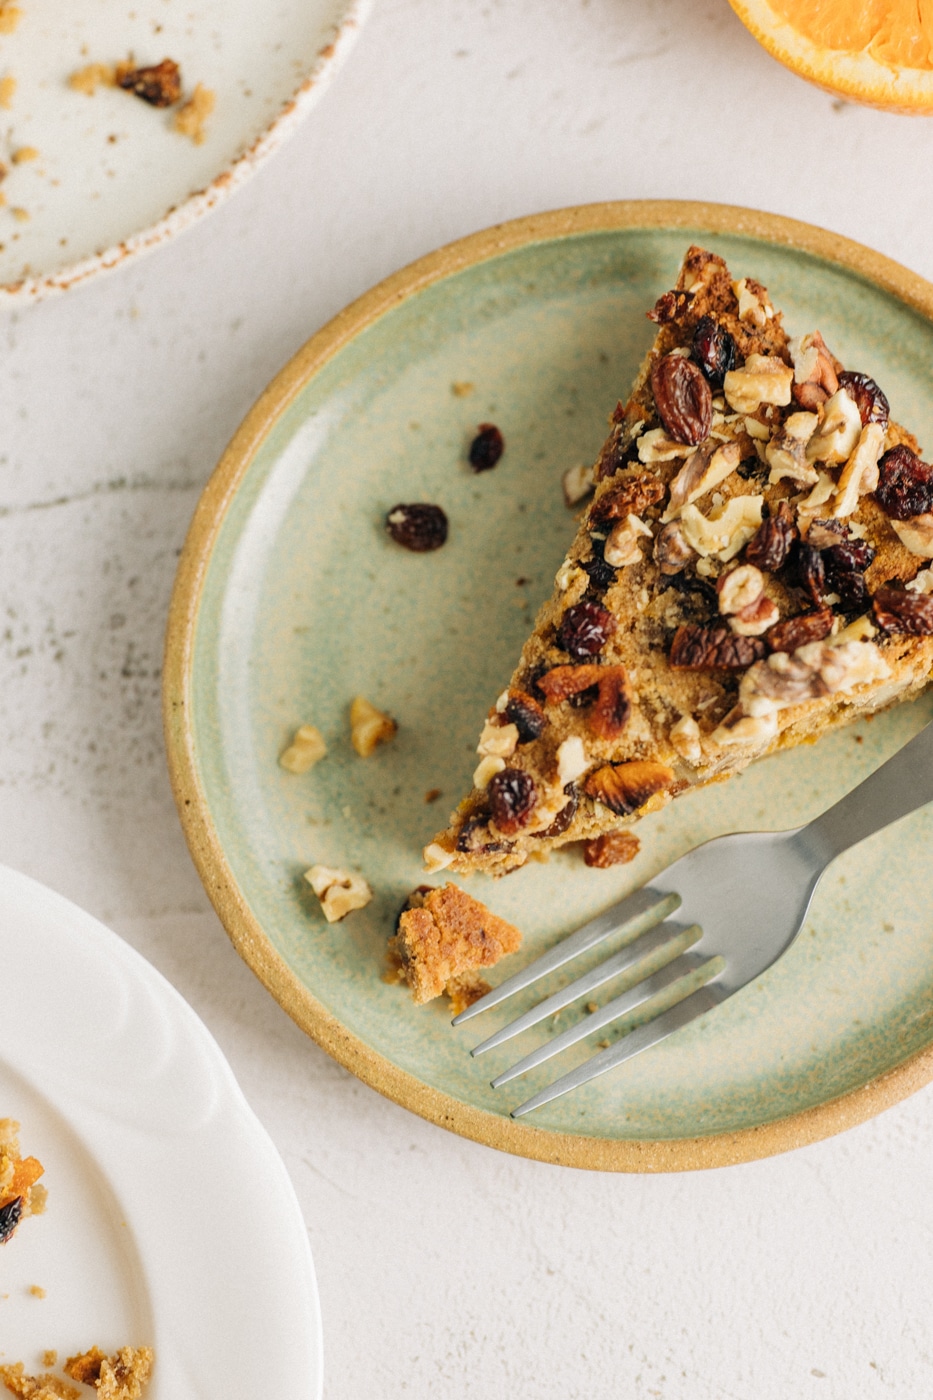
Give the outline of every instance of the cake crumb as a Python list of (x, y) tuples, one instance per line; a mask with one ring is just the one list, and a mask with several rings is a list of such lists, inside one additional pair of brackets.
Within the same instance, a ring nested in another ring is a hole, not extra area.
[(17, 85), (17, 80), (11, 75), (7, 74), (0, 78), (0, 108), (8, 110), (12, 107), (14, 97)]
[(21, 206), (11, 206), (11, 212), (13, 216), (17, 221), (22, 222), (28, 221), (31, 217), (27, 209)]
[(46, 1367), (52, 1367), (57, 1364), (58, 1356), (57, 1350), (53, 1349), (48, 1349), (42, 1353), (42, 1364)]
[(445, 992), (453, 998), (468, 985), (467, 978), (475, 975), (479, 968), (492, 966), (503, 956), (518, 949), (522, 936), (520, 931), (453, 884), (441, 888), (420, 886), (412, 893), (399, 917), (397, 933), (389, 940), (388, 955), (398, 960), (416, 1003), (424, 1003)]
[(80, 1391), (50, 1373), (34, 1376), (27, 1374), (22, 1362), (11, 1365), (0, 1366), (0, 1379), (8, 1390), (20, 1400), (80, 1400)]
[(483, 979), (471, 974), (466, 974), (448, 982), (444, 993), (449, 999), (451, 1012), (454, 1017), (458, 1016), (482, 997), (492, 990), (490, 984)]
[(68, 79), (68, 84), (71, 88), (88, 96), (93, 96), (99, 86), (105, 86), (112, 87), (116, 85), (116, 75), (115, 68), (111, 65), (100, 63), (92, 63), (72, 73)]
[(68, 1358), (63, 1369), (71, 1378), (96, 1388), (99, 1400), (138, 1400), (150, 1376), (154, 1357), (152, 1349), (148, 1347), (123, 1347), (110, 1358), (96, 1345), (87, 1352)]
[(442, 795), (442, 790), (438, 788), (432, 788), (425, 793), (424, 800), (426, 804), (430, 804), (438, 800)]
[(214, 110), (216, 103), (216, 96), (214, 92), (198, 83), (189, 99), (180, 107), (175, 116), (175, 129), (183, 135), (187, 136), (197, 145), (203, 144), (206, 139), (206, 122)]
[(15, 31), (23, 17), (23, 10), (16, 3), (0, 3), (0, 34), (11, 34)]
[[(47, 1297), (47, 1290), (43, 1287), (34, 1283), (29, 1289), (29, 1293), (36, 1298), (43, 1299)], [(49, 1365), (54, 1364), (54, 1362), (45, 1362), (44, 1364)]]
[(475, 385), (469, 381), (454, 381), (451, 385), (451, 391), (455, 397), (462, 398), (469, 396), (474, 391)]
[(23, 146), (14, 151), (11, 156), (11, 161), (15, 165), (31, 162), (39, 158), (40, 154), (39, 150), (35, 147), (31, 146)]

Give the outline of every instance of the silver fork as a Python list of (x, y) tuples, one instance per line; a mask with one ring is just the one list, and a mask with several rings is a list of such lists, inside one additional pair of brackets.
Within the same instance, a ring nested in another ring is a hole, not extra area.
[(494, 1007), (612, 937), (624, 935), (623, 947), (474, 1047), (473, 1056), (486, 1053), (550, 1017), (621, 974), (628, 974), (626, 991), (525, 1056), (491, 1081), (495, 1088), (532, 1069), (600, 1029), (639, 1009), (640, 1025), (511, 1111), (519, 1117), (610, 1071), (714, 1008), (759, 976), (784, 953), (798, 936), (822, 873), (839, 854), (933, 800), (933, 722), (851, 792), (805, 827), (782, 832), (729, 834), (693, 849), (640, 889), (588, 922), (523, 970), (510, 977), (454, 1019), (455, 1027)]

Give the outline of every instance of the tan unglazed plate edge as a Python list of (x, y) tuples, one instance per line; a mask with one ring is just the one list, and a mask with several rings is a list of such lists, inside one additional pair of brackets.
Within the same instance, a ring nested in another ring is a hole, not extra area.
[(651, 1172), (709, 1168), (758, 1159), (820, 1140), (865, 1121), (915, 1092), (933, 1079), (933, 1046), (922, 1049), (891, 1070), (851, 1092), (782, 1119), (737, 1132), (690, 1138), (623, 1140), (553, 1132), (491, 1114), (430, 1087), (368, 1047), (323, 1007), (277, 954), (241, 894), (216, 833), (198, 773), (189, 704), (196, 622), (206, 573), (226, 512), (262, 440), (306, 383), (353, 338), (399, 302), (455, 272), (529, 244), (575, 234), (631, 228), (691, 228), (715, 234), (738, 233), (806, 251), (856, 272), (933, 321), (933, 285), (891, 260), (837, 234), (784, 217), (733, 206), (679, 201), (621, 201), (574, 207), (521, 218), (468, 236), (414, 262), (360, 297), (313, 336), (270, 384), (240, 426), (210, 479), (198, 504), (181, 556), (169, 611), (164, 660), (163, 707), (169, 774), (186, 840), (204, 886), (237, 951), (284, 1009), (325, 1051), (375, 1090), (432, 1122), (492, 1147), (547, 1162), (599, 1170)]

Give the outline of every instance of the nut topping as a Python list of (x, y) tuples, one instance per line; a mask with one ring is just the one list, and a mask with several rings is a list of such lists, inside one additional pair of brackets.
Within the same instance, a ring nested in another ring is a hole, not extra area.
[(481, 756), (495, 756), (507, 758), (513, 754), (519, 742), (519, 733), (518, 728), (514, 723), (498, 724), (487, 721), (482, 732), (477, 748), (477, 753)]
[(785, 406), (791, 402), (791, 386), (794, 371), (778, 357), (752, 354), (747, 357), (743, 369), (732, 370), (725, 375), (723, 387), (725, 398), (734, 411), (744, 414), (755, 414), (761, 404)]
[(773, 485), (784, 478), (801, 485), (814, 485), (818, 479), (816, 470), (807, 462), (807, 444), (817, 428), (817, 415), (810, 413), (796, 413), (788, 416), (782, 427), (765, 447), (765, 458), (770, 468), (769, 482)]
[(823, 640), (831, 632), (834, 620), (832, 609), (827, 606), (809, 613), (802, 614), (778, 623), (767, 631), (765, 639), (772, 652), (792, 652), (809, 643)]
[(719, 485), (738, 467), (741, 456), (739, 444), (733, 440), (720, 445), (711, 438), (697, 448), (671, 482), (668, 505), (660, 520), (666, 524), (679, 514), (684, 505), (691, 503)]
[(724, 506), (716, 507), (709, 517), (703, 515), (695, 504), (683, 506), (680, 522), (685, 540), (701, 556), (713, 555), (724, 563), (736, 556), (761, 526), (764, 497), (756, 495), (734, 497)]
[(291, 743), (281, 754), (279, 758), (280, 766), (290, 772), (297, 774), (304, 774), (327, 754), (326, 744), (318, 728), (310, 724), (300, 726), (295, 733)]
[(882, 452), (884, 440), (884, 430), (880, 424), (873, 422), (862, 428), (856, 447), (842, 471), (839, 478), (833, 508), (833, 515), (840, 520), (848, 516), (857, 509), (860, 496), (874, 490), (879, 484), (879, 474), (878, 462)]
[(725, 624), (702, 625), (694, 624), (682, 624), (674, 635), (669, 658), (671, 666), (676, 669), (696, 670), (713, 668), (744, 669), (764, 656), (767, 650), (765, 643), (760, 638), (738, 636)]
[(702, 751), (700, 741), (700, 731), (696, 720), (690, 714), (682, 716), (671, 728), (669, 737), (672, 745), (679, 755), (694, 766), (702, 760)]
[(356, 696), (352, 702), (350, 712), (351, 742), (358, 755), (364, 758), (370, 756), (378, 745), (390, 741), (396, 733), (398, 727), (396, 721), (387, 714), (378, 709), (362, 696)]
[(933, 558), (933, 514), (922, 514), (905, 521), (891, 519), (890, 524), (904, 545), (910, 552), (919, 557), (929, 559)]
[(592, 773), (585, 781), (584, 788), (586, 793), (619, 815), (629, 815), (645, 805), (655, 794), (667, 790), (674, 781), (675, 775), (672, 769), (658, 762), (646, 760), (636, 760), (616, 765), (606, 765)]
[(651, 538), (652, 532), (649, 526), (636, 515), (630, 513), (625, 519), (616, 523), (605, 542), (603, 553), (604, 562), (615, 569), (636, 563), (641, 560), (640, 540), (646, 537)]
[(588, 495), (594, 489), (594, 467), (580, 464), (572, 467), (563, 473), (562, 480), (562, 487), (565, 502), (568, 508), (574, 507)]
[(779, 621), (779, 608), (773, 601), (763, 594), (756, 600), (729, 618), (731, 629), (738, 635), (748, 637), (759, 637)]
[(674, 575), (681, 572), (687, 563), (696, 557), (696, 553), (687, 541), (680, 523), (675, 520), (661, 528), (655, 539), (654, 556), (662, 575)]
[(817, 330), (812, 334), (790, 343), (790, 351), (794, 366), (794, 382), (793, 394), (795, 401), (808, 410), (817, 409), (836, 393), (839, 383), (832, 358), (820, 334)]
[(695, 363), (681, 355), (670, 354), (655, 362), (651, 372), (651, 387), (657, 411), (663, 425), (674, 440), (695, 446), (709, 436), (712, 420), (712, 395), (709, 383)]
[(857, 405), (845, 390), (839, 390), (825, 402), (819, 426), (807, 443), (806, 456), (809, 463), (820, 462), (831, 464), (846, 462), (855, 449), (862, 431), (861, 417)]
[(656, 428), (643, 433), (638, 440), (638, 458), (642, 464), (652, 464), (685, 457), (689, 451), (690, 444), (684, 444), (668, 436), (664, 428)]
[(752, 604), (756, 603), (763, 593), (764, 579), (759, 569), (753, 565), (746, 563), (721, 576), (717, 583), (720, 613), (726, 615), (739, 613)]
[(578, 736), (571, 736), (563, 741), (557, 751), (557, 778), (559, 787), (564, 790), (585, 772), (590, 763), (582, 739)]
[(913, 635), (933, 635), (933, 595), (885, 587), (878, 590), (873, 599), (873, 612), (879, 627), (889, 633)]
[(316, 865), (305, 872), (304, 878), (319, 898), (325, 918), (331, 923), (339, 921), (352, 911), (367, 906), (374, 897), (371, 888), (363, 877), (345, 869)]

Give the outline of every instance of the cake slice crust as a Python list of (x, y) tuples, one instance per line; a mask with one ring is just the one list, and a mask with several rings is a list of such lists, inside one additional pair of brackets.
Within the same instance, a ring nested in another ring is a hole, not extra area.
[(872, 378), (837, 361), (816, 329), (792, 342), (764, 287), (750, 277), (735, 282), (723, 259), (692, 246), (675, 285), (650, 312), (659, 329), (626, 404), (618, 404), (594, 471), (595, 493), (511, 679), (490, 710), (480, 738), (474, 787), (424, 853), (428, 869), (503, 874), (552, 847), (613, 832), (696, 786), (727, 777), (766, 753), (813, 739), (841, 723), (921, 693), (933, 666), (933, 470), (920, 460), (917, 439), (891, 419), (886, 398)]

